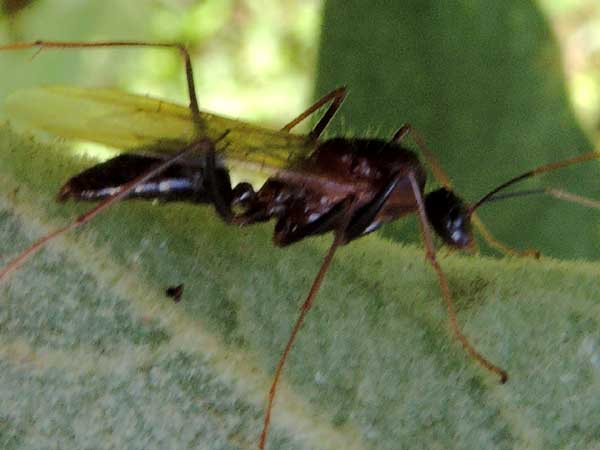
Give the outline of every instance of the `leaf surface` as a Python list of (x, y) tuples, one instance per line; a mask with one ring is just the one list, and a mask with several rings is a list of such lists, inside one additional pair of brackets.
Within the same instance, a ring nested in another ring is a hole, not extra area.
[[(273, 369), (330, 238), (309, 239), (282, 251), (270, 245), (270, 224), (242, 230), (222, 224), (208, 207), (122, 202), (83, 230), (56, 242), (0, 287), (0, 363), (0, 410), (5, 412), (0, 431), (2, 448), (184, 448), (243, 449), (256, 447), (265, 399)], [(341, 249), (292, 351), (275, 408), (270, 448), (369, 449), (503, 449), (596, 448), (600, 443), (597, 425), (600, 421), (600, 303), (597, 296), (600, 267), (592, 263), (521, 259), (500, 260), (443, 253), (439, 260), (447, 274), (464, 330), (483, 354), (509, 371), (511, 378), (505, 386), (473, 363), (451, 337), (436, 278), (424, 259), (422, 249), (370, 236)], [(2, 129), (0, 136), (0, 254), (3, 262), (42, 234), (85, 209), (86, 205), (52, 203), (55, 191), (66, 178), (92, 162), (70, 157), (63, 148), (46, 147)], [(166, 286), (185, 283), (183, 299), (176, 305), (163, 294)]]

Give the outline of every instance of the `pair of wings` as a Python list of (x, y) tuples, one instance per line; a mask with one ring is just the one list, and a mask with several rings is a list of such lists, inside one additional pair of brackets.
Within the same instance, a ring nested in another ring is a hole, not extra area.
[(139, 149), (151, 149), (145, 152), (163, 155), (172, 155), (194, 139), (206, 137), (214, 141), (218, 153), (234, 168), (241, 168), (263, 176), (270, 176), (279, 169), (292, 167), (294, 163), (307, 157), (314, 150), (315, 143), (304, 136), (269, 129), (202, 111), (200, 116), (202, 136), (198, 135), (198, 126), (193, 121), (189, 108), (149, 97), (130, 94), (113, 89), (86, 88), (59, 86), (50, 86), (22, 90), (11, 95), (7, 100), (6, 106), (10, 119), (18, 124), (65, 138), (95, 142), (124, 151), (135, 151)]

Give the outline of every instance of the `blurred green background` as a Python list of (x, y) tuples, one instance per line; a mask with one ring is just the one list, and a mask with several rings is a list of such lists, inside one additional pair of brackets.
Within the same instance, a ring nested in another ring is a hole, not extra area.
[[(3, 1), (5, 17), (0, 24), (1, 42), (38, 39), (88, 40), (127, 39), (186, 42), (193, 54), (200, 101), (204, 109), (279, 127), (327, 90), (340, 85), (348, 85), (350, 94), (329, 132), (386, 137), (406, 121), (415, 125), (452, 179), (458, 192), (471, 201), (504, 180), (531, 167), (593, 149), (598, 134), (600, 83), (600, 6), (594, 0), (572, 0), (532, 2), (523, 0), (446, 2), (414, 0), (365, 2), (330, 0), (239, 1), (141, 0), (134, 2), (106, 1), (40, 0), (27, 2)], [(101, 50), (93, 51), (47, 52), (32, 59), (33, 51), (1, 56), (0, 98), (20, 87), (40, 84), (73, 83), (89, 86), (119, 86), (127, 90), (184, 101), (183, 73), (177, 56), (165, 51)], [(596, 258), (600, 255), (598, 212), (560, 201), (537, 196), (488, 205), (480, 214), (491, 230), (506, 243), (522, 248), (535, 247), (550, 256)], [(526, 186), (548, 185), (600, 199), (597, 164), (591, 163), (532, 181)], [(402, 241), (416, 238), (416, 228), (409, 218), (382, 230), (384, 235)]]

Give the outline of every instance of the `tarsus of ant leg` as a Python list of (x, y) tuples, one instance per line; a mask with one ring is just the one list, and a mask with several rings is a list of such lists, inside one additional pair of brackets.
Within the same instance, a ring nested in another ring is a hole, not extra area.
[(200, 116), (197, 98), (190, 55), (185, 46), (181, 44), (171, 43), (157, 43), (138, 41), (108, 41), (86, 42), (50, 41), (37, 40), (32, 42), (21, 42), (3, 46), (0, 46), (0, 51), (22, 50), (30, 48), (47, 49), (88, 48), (128, 47), (167, 48), (176, 49), (180, 52), (184, 60), (187, 83), (187, 88), (192, 115), (196, 124), (200, 123)]
[(351, 212), (353, 211), (354, 199), (350, 198), (347, 203), (349, 204), (348, 208), (342, 219), (339, 229), (335, 233), (334, 240), (329, 249), (314, 280), (308, 295), (301, 308), (300, 313), (289, 337), (283, 352), (278, 362), (269, 392), (267, 404), (264, 417), (263, 428), (260, 435), (258, 449), (264, 450), (274, 401), (279, 380), (284, 366), (298, 332), (302, 325), (307, 314), (310, 309), (327, 271), (331, 263), (337, 248), (345, 242), (344, 230), (346, 229), (351, 218)]
[(477, 214), (473, 213), (470, 219), (488, 245), (493, 248), (502, 253), (513, 256), (530, 256), (538, 259), (540, 255), (539, 251), (530, 249), (528, 250), (516, 250), (506, 245), (495, 238), (481, 220)]
[(154, 177), (172, 165), (191, 153), (197, 151), (206, 150), (212, 143), (207, 140), (201, 140), (190, 145), (181, 151), (123, 186), (114, 194), (94, 207), (78, 217), (72, 222), (65, 226), (54, 231), (38, 240), (28, 248), (8, 263), (0, 272), (0, 281), (4, 280), (8, 275), (20, 267), (28, 258), (36, 253), (55, 238), (88, 222), (114, 203), (124, 198), (139, 185)]
[(595, 151), (582, 154), (574, 157), (543, 165), (517, 176), (498, 186), (486, 194), (469, 208), (470, 214), (473, 214), (473, 212), (499, 192), (512, 185), (523, 180), (536, 176), (540, 174), (553, 171), (571, 165), (596, 159), (600, 158), (600, 152)]
[[(586, 207), (600, 209), (600, 202), (595, 200), (584, 197), (561, 190), (553, 188), (540, 188), (514, 192), (488, 197), (486, 203), (512, 198), (537, 194), (546, 194), (561, 200), (579, 204)], [(521, 255), (524, 253), (539, 258), (540, 254), (538, 251), (532, 250), (524, 252), (516, 252), (495, 239), (476, 215), (472, 214), (472, 221), (478, 227), (479, 231), (491, 246), (503, 252), (513, 255)]]
[(449, 318), (452, 330), (456, 337), (470, 356), (486, 369), (497, 374), (500, 378), (500, 383), (505, 383), (508, 379), (508, 375), (506, 371), (497, 366), (492, 363), (477, 351), (462, 332), (460, 328), (454, 307), (452, 297), (445, 275), (437, 261), (430, 229), (427, 220), (424, 203), (419, 186), (413, 174), (410, 172), (409, 177), (418, 207), (418, 211), (423, 239), (426, 251), (426, 257), (434, 269), (438, 277), (439, 282), (443, 297), (446, 303)]
[(300, 314), (292, 330), (289, 338), (276, 368), (268, 396), (268, 401), (264, 417), (263, 428), (260, 436), (259, 445), (260, 450), (264, 450), (274, 400), (278, 383), (286, 360), (296, 336), (308, 312), (319, 289), (323, 279), (329, 267), (337, 248), (341, 242), (336, 236), (324, 259), (319, 271), (313, 282), (311, 289), (304, 303), (301, 308)]

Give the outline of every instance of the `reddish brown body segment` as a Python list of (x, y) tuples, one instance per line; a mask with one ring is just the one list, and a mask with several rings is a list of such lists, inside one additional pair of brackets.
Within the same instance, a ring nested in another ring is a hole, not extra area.
[(353, 209), (349, 212), (352, 217), (371, 203), (381, 191), (385, 189), (393, 178), (398, 178), (398, 182), (380, 210), (353, 239), (376, 230), (384, 223), (415, 211), (418, 206), (407, 174), (413, 173), (422, 192), (426, 181), (426, 174), (415, 153), (403, 147), (398, 143), (375, 139), (353, 139), (335, 138), (321, 143), (310, 157), (301, 163), (292, 173), (286, 172), (271, 177), (248, 203), (248, 209), (237, 222), (247, 224), (274, 218), (278, 220), (275, 229), (274, 242), (282, 247), (298, 240), (300, 230), (305, 230), (301, 237), (334, 231), (336, 224), (332, 223), (327, 227), (320, 227), (310, 233), (310, 225), (317, 222), (348, 197), (354, 197)]

